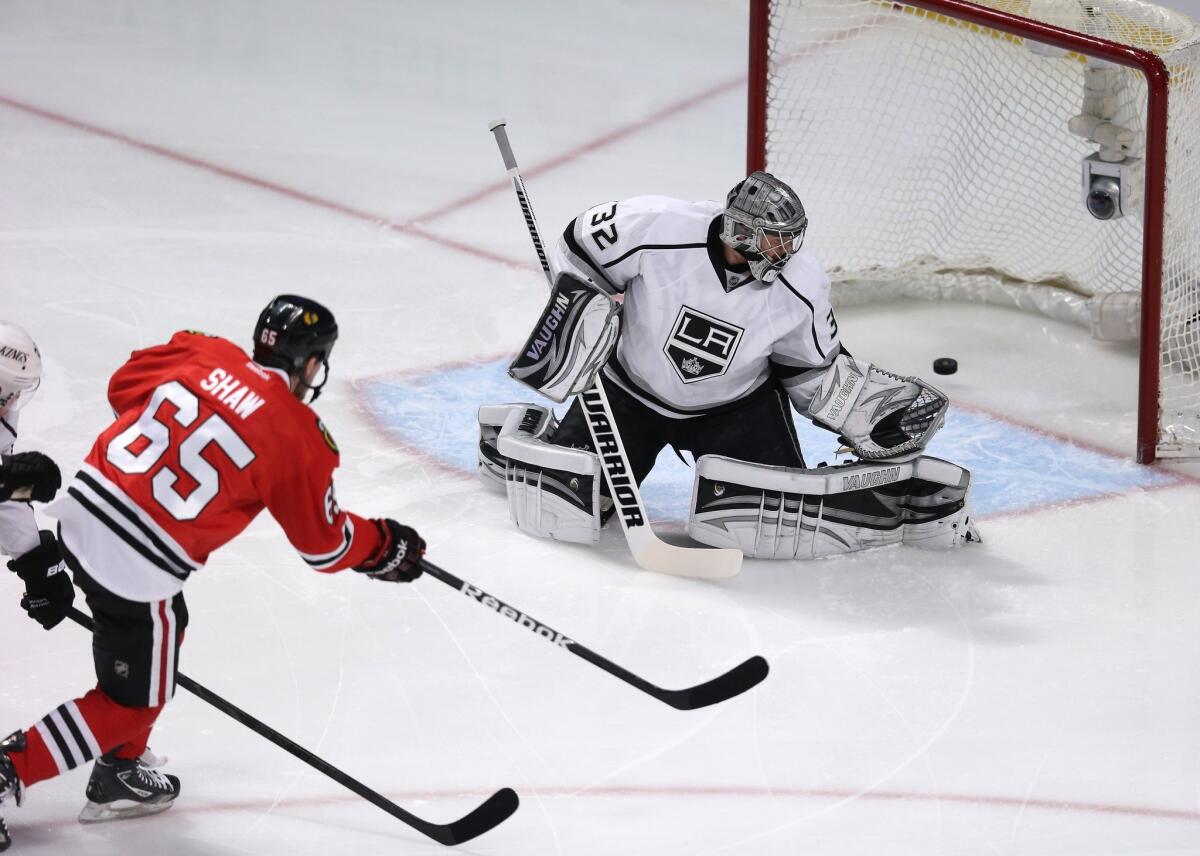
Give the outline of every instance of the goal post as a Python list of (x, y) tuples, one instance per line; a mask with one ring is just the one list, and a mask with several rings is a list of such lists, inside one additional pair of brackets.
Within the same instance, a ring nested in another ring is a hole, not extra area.
[[(1157, 457), (1200, 458), (1200, 153), (1190, 153), (1200, 142), (1200, 31), (1186, 16), (1137, 0), (750, 0), (747, 168), (769, 170), (794, 184), (812, 218), (811, 245), (834, 279), (837, 302), (894, 294), (1003, 302), (1086, 324), (1101, 338), (1138, 338), (1140, 352), (1136, 459), (1147, 464)], [(1117, 217), (1100, 220), (1088, 209), (1089, 189), (1116, 200)]]

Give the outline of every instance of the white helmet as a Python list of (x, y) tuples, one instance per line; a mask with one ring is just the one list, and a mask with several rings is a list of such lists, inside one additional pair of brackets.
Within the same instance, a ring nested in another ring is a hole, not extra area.
[(23, 406), (41, 383), (42, 363), (39, 350), (27, 332), (15, 324), (0, 321), (0, 412), (12, 412)]
[(792, 188), (769, 173), (757, 170), (735, 186), (727, 196), (720, 238), (727, 245), (745, 257), (755, 278), (768, 283), (773, 281), (789, 260), (800, 248), (803, 242), (808, 222), (802, 203)]

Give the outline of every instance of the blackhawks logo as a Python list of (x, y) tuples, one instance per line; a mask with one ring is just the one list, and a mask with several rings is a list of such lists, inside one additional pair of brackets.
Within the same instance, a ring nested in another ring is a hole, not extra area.
[(317, 418), (316, 423), (319, 430), (325, 442), (332, 451), (336, 454), (340, 454), (339, 449), (331, 434), (320, 418)]

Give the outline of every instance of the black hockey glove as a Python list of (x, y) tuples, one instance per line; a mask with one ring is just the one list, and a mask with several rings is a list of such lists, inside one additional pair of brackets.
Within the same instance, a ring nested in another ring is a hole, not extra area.
[(426, 549), (426, 544), (416, 531), (391, 519), (374, 519), (373, 523), (379, 528), (383, 541), (379, 549), (362, 564), (352, 568), (357, 572), (365, 574), (372, 579), (393, 582), (413, 582), (423, 573), (419, 562)]
[(30, 488), (30, 495), (22, 498), (42, 502), (48, 502), (53, 499), (61, 484), (61, 475), (59, 469), (52, 459), (39, 452), (31, 451), (8, 455), (0, 456), (0, 501), (10, 500), (15, 492), (23, 488)]
[(26, 590), (20, 606), (36, 621), (49, 631), (64, 619), (74, 600), (74, 588), (59, 549), (59, 545), (53, 533), (43, 530), (40, 533), (41, 542), (39, 546), (19, 557), (8, 562), (9, 569), (17, 573), (25, 584)]

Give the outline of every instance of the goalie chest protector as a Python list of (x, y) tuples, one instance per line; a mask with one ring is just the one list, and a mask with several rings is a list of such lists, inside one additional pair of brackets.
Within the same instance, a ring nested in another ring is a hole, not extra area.
[(715, 230), (724, 207), (715, 202), (690, 202), (659, 196), (644, 196), (594, 206), (571, 221), (556, 251), (556, 263), (585, 275), (607, 292), (624, 294), (622, 333), (614, 358), (605, 369), (605, 377), (659, 413), (677, 418), (698, 415), (748, 396), (769, 378), (771, 358), (792, 366), (821, 367), (840, 349), (837, 329), (829, 299), (829, 280), (814, 256), (802, 247), (773, 284), (752, 281), (726, 291), (728, 269), (724, 266)]

